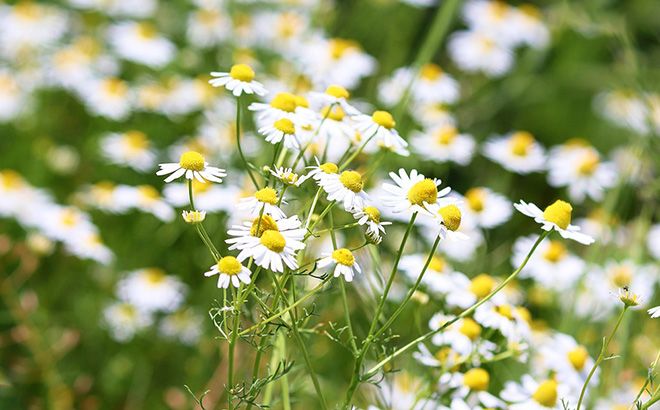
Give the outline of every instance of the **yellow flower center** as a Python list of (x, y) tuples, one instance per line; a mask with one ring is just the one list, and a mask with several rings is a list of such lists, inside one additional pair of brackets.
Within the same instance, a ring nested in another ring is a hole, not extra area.
[(336, 121), (341, 121), (343, 120), (345, 116), (345, 111), (340, 107), (342, 106), (333, 106), (331, 110), (330, 106), (329, 106), (322, 108), (321, 113), (322, 117), (330, 119)]
[(615, 287), (622, 288), (628, 286), (631, 284), (633, 277), (631, 270), (626, 266), (619, 266), (614, 269), (611, 279), (613, 284), (617, 286)]
[(363, 187), (363, 182), (360, 173), (351, 170), (342, 172), (339, 178), (340, 182), (348, 189), (353, 192), (356, 193), (361, 191)]
[(459, 330), (463, 335), (467, 336), (470, 340), (474, 341), (480, 336), (482, 329), (480, 325), (477, 322), (470, 318), (464, 318), (461, 326)]
[(571, 220), (572, 206), (568, 203), (561, 200), (557, 200), (546, 208), (543, 213), (543, 216), (546, 221), (551, 222), (555, 224), (562, 229), (566, 229), (570, 224)]
[(436, 135), (437, 140), (439, 145), (443, 145), (446, 146), (451, 144), (456, 138), (458, 134), (458, 130), (452, 126), (442, 126), (438, 131)]
[(487, 390), (489, 385), (490, 379), (489, 373), (485, 370), (481, 368), (473, 368), (468, 371), (464, 374), (463, 381), (464, 385), (471, 390), (476, 391), (483, 391)]
[(144, 22), (139, 24), (137, 29), (139, 36), (145, 39), (151, 39), (155, 38), (157, 33), (155, 27), (151, 24)]
[(431, 179), (427, 178), (414, 184), (410, 189), (407, 194), (407, 198), (413, 205), (417, 205), (422, 206), (424, 202), (431, 204), (436, 203), (437, 199), (438, 192), (436, 183)]
[(209, 190), (212, 186), (212, 184), (210, 184), (197, 181), (199, 180), (194, 179), (192, 182), (192, 188), (194, 193), (196, 194), (203, 193)]
[(270, 250), (274, 252), (279, 253), (283, 251), (286, 245), (286, 241), (283, 235), (279, 231), (273, 230), (265, 230), (263, 234), (260, 239), (261, 244)]
[(335, 38), (330, 40), (330, 54), (332, 58), (336, 60), (341, 58), (348, 50), (352, 49), (357, 48), (357, 44), (353, 41), (349, 40)]
[(187, 170), (200, 171), (204, 170), (205, 164), (205, 160), (203, 156), (199, 153), (195, 151), (188, 151), (181, 155), (179, 163), (181, 167)]
[(443, 70), (439, 66), (435, 64), (430, 63), (422, 66), (420, 70), (420, 77), (426, 80), (432, 81), (440, 78), (443, 74)]
[(520, 306), (516, 308), (516, 312), (517, 312), (519, 317), (523, 320), (529, 324), (531, 324), (532, 318), (531, 313), (527, 308)]
[(461, 212), (459, 208), (455, 205), (451, 204), (443, 207), (438, 210), (439, 215), (442, 217), (443, 223), (448, 230), (452, 231), (456, 231), (460, 227), (461, 219)]
[(269, 204), (274, 205), (278, 202), (277, 192), (272, 188), (267, 187), (258, 191), (254, 194), (255, 198), (260, 202)]
[(294, 95), (294, 100), (297, 107), (300, 107), (309, 108), (309, 103), (307, 99), (303, 96), (299, 95)]
[(568, 352), (567, 356), (569, 361), (576, 371), (580, 371), (584, 366), (588, 357), (588, 352), (584, 346), (578, 346), (572, 350)]
[(294, 123), (290, 120), (286, 118), (282, 118), (276, 121), (275, 120), (274, 126), (277, 130), (282, 132), (285, 134), (289, 135), (293, 135), (295, 132), (295, 128)]
[(470, 291), (479, 299), (481, 299), (488, 295), (493, 289), (495, 286), (495, 281), (489, 274), (482, 273), (471, 280), (470, 287)]
[(524, 4), (522, 4), (518, 7), (519, 11), (520, 11), (525, 15), (538, 21), (541, 17), (541, 13), (539, 9), (533, 5), (528, 3)]
[(329, 174), (336, 174), (338, 171), (338, 166), (334, 163), (329, 162), (327, 163), (321, 164), (319, 167), (324, 173)]
[(245, 64), (237, 64), (232, 66), (229, 73), (232, 78), (244, 82), (250, 82), (255, 78), (255, 73), (253, 69), (249, 66)]
[(160, 195), (158, 191), (153, 187), (149, 185), (142, 185), (137, 187), (139, 193), (142, 197), (144, 199), (148, 201), (151, 201), (156, 200), (160, 198)]
[(62, 213), (60, 217), (60, 221), (64, 226), (68, 227), (72, 227), (76, 225), (78, 223), (79, 219), (79, 215), (77, 211), (72, 208), (66, 208), (66, 209), (62, 211)]
[(24, 181), (20, 174), (15, 171), (11, 170), (5, 170), (0, 171), (0, 175), (2, 186), (6, 189), (15, 189), (21, 187), (24, 183)]
[(147, 281), (150, 285), (155, 285), (163, 283), (165, 281), (166, 277), (165, 273), (161, 270), (156, 268), (148, 268), (150, 269), (145, 269), (145, 270), (144, 274)]
[(441, 257), (437, 256), (433, 256), (430, 263), (429, 264), (429, 269), (430, 269), (436, 272), (443, 272), (446, 266), (446, 264), (445, 260)]
[(353, 266), (355, 259), (353, 253), (349, 250), (345, 248), (341, 248), (336, 250), (332, 252), (332, 258), (338, 263), (347, 266)]
[(524, 131), (520, 131), (513, 134), (509, 142), (511, 151), (514, 155), (519, 156), (526, 156), (529, 150), (535, 141), (531, 133)]
[(546, 380), (539, 385), (537, 389), (532, 396), (533, 399), (540, 404), (547, 407), (554, 407), (556, 404), (558, 396), (557, 387), (557, 382), (554, 380)]
[(277, 109), (287, 112), (294, 112), (297, 106), (296, 101), (296, 96), (292, 94), (284, 92), (282, 92), (275, 95), (271, 101), (270, 106)]
[(578, 167), (578, 172), (582, 175), (592, 175), (598, 166), (599, 164), (599, 157), (597, 153), (590, 150), (585, 153)]
[(139, 152), (144, 150), (149, 147), (149, 141), (145, 133), (135, 130), (125, 132), (124, 136), (124, 140), (129, 149), (134, 152)]
[(363, 209), (364, 213), (368, 216), (369, 220), (376, 223), (380, 223), (381, 214), (379, 210), (375, 207), (372, 206), (368, 206)]
[(236, 275), (240, 273), (242, 269), (242, 264), (235, 257), (231, 256), (226, 256), (222, 258), (217, 262), (217, 267), (220, 272), (229, 275)]
[(480, 188), (472, 188), (466, 192), (465, 197), (469, 207), (475, 212), (480, 212), (484, 209), (484, 205), (486, 194), (484, 189)]
[(117, 97), (121, 97), (127, 94), (128, 90), (128, 87), (125, 82), (117, 78), (110, 78), (103, 81), (102, 87), (110, 96)]
[(254, 219), (251, 228), (250, 232), (251, 236), (257, 237), (261, 238), (265, 231), (271, 230), (275, 231), (279, 231), (278, 225), (273, 218), (269, 215), (261, 215), (261, 221), (259, 217)]
[(205, 219), (205, 214), (199, 211), (194, 210), (196, 211), (184, 211), (183, 214), (183, 218), (185, 222), (191, 224), (195, 224), (201, 222)]
[(504, 304), (495, 307), (495, 311), (499, 314), (510, 320), (514, 319), (513, 318), (513, 311), (510, 305)]
[(349, 98), (350, 94), (344, 87), (337, 85), (331, 85), (326, 88), (326, 89), (325, 93), (336, 98), (340, 98), (347, 99)]
[(549, 245), (543, 255), (545, 259), (551, 262), (555, 263), (561, 261), (565, 256), (567, 251), (565, 247), (562, 242), (558, 241), (550, 241)]
[(392, 116), (389, 112), (385, 111), (375, 111), (372, 115), (372, 120), (377, 124), (387, 129), (393, 129), (396, 124)]

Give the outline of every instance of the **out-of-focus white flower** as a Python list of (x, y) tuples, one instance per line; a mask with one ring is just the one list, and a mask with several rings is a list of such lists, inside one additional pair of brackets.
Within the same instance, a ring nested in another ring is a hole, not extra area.
[(507, 46), (500, 43), (489, 34), (479, 31), (460, 31), (453, 34), (449, 39), (448, 48), (449, 54), (454, 62), (462, 69), (469, 72), (482, 72), (489, 76), (501, 76), (510, 70), (514, 62), (513, 51)]
[(502, 399), (511, 403), (507, 408), (511, 410), (536, 410), (559, 409), (561, 404), (560, 399), (566, 399), (568, 394), (566, 386), (553, 379), (548, 379), (540, 382), (535, 380), (529, 375), (524, 375), (520, 383), (512, 382), (507, 382), (504, 389), (500, 395)]
[(354, 117), (355, 125), (365, 143), (365, 152), (373, 152), (382, 148), (387, 149), (399, 155), (408, 156), (409, 153), (407, 149), (408, 143), (400, 136), (395, 128), (396, 123), (390, 113), (385, 111), (374, 111), (372, 115), (358, 115)]
[(116, 120), (121, 120), (126, 118), (131, 112), (132, 106), (134, 102), (134, 96), (126, 82), (118, 78), (112, 77), (90, 80), (79, 87), (79, 93), (88, 109), (94, 114)]
[(453, 162), (457, 164), (465, 166), (471, 161), (474, 151), (476, 145), (473, 137), (468, 134), (460, 134), (458, 130), (452, 125), (441, 125), (441, 126), (421, 132), (417, 132), (413, 133), (411, 144), (414, 151), (423, 158), (440, 162)]
[(174, 44), (165, 38), (159, 35), (155, 28), (149, 23), (143, 22), (139, 23), (135, 22), (121, 22), (111, 26), (108, 30), (108, 41), (118, 55), (127, 60), (152, 67), (156, 68), (160, 68), (168, 64), (174, 57), (176, 52), (176, 48)]
[(167, 275), (161, 269), (155, 268), (145, 268), (130, 272), (117, 284), (117, 295), (121, 300), (136, 306), (139, 310), (149, 312), (154, 312), (158, 311), (169, 312), (175, 311), (181, 304), (187, 289), (185, 285), (176, 277)]
[(488, 188), (484, 187), (470, 188), (465, 194), (464, 199), (465, 204), (464, 211), (467, 220), (471, 220), (477, 225), (486, 228), (493, 228), (505, 222), (511, 217), (513, 210), (512, 204), (507, 198), (500, 194), (494, 192)]
[(153, 321), (151, 313), (140, 309), (130, 303), (122, 302), (115, 302), (105, 308), (103, 312), (104, 321), (109, 328), (112, 337), (119, 342), (125, 342), (129, 341), (140, 331), (151, 325)]
[(116, 164), (130, 167), (136, 170), (144, 172), (154, 167), (156, 155), (151, 146), (151, 143), (145, 133), (136, 130), (132, 130), (124, 133), (109, 133), (102, 137), (100, 143), (102, 152), (109, 161)]
[(507, 170), (521, 174), (527, 174), (533, 172), (538, 172), (545, 169), (546, 156), (544, 148), (537, 142), (531, 133), (524, 131), (517, 131), (501, 137), (494, 137), (488, 140), (483, 147), (483, 152), (485, 156), (499, 164)]

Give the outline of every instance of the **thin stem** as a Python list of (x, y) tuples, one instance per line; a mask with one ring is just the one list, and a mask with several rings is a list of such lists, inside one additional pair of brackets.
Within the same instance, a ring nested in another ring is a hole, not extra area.
[[(205, 230), (202, 221), (194, 224), (197, 232), (200, 238), (210, 252), (215, 261), (219, 260), (221, 256), (220, 252), (215, 247), (212, 242)], [(188, 192), (189, 200), (191, 211), (195, 211), (194, 198), (192, 184), (192, 180), (188, 180)]]
[(576, 410), (579, 410), (584, 398), (585, 393), (589, 383), (593, 375), (600, 364), (605, 359), (605, 355), (608, 347), (617, 330), (619, 327), (628, 308), (625, 304), (611, 333), (605, 340), (603, 344), (598, 357), (592, 368), (589, 373), (581, 390), (577, 405)]
[(453, 319), (445, 323), (437, 329), (430, 331), (415, 339), (396, 351), (368, 370), (364, 377), (365, 380), (372, 376), (381, 368), (392, 360), (413, 347), (445, 329), (459, 320), (473, 313), (477, 308), (485, 303), (512, 281), (514, 280), (526, 265), (534, 252), (543, 239), (549, 235), (551, 231), (544, 231), (539, 237), (519, 267), (508, 276), (505, 280), (486, 296), (478, 302), (465, 310)]
[(339, 167), (339, 171), (341, 171), (345, 169), (364, 149), (366, 146), (376, 134), (378, 130), (378, 127), (375, 132), (370, 136), (365, 141), (362, 145), (358, 147), (358, 149), (351, 154)]
[(252, 167), (250, 163), (246, 159), (243, 152), (241, 142), (241, 131), (240, 133), (241, 125), (241, 97), (237, 97), (236, 102), (236, 136), (237, 148), (240, 156), (245, 166), (249, 176), (256, 189), (259, 190), (260, 188), (258, 183), (255, 177), (252, 172)]
[[(324, 217), (332, 208), (336, 202), (337, 201), (331, 201), (324, 209), (318, 217), (316, 221), (309, 227), (309, 231), (312, 231), (315, 227)], [(303, 239), (303, 242), (307, 240), (312, 234), (308, 232)], [(310, 213), (310, 217), (311, 219), (311, 215)]]
[[(228, 406), (229, 410), (233, 408), (232, 398), (233, 394), (233, 380), (234, 358), (234, 351), (236, 342), (238, 335), (238, 328), (240, 321), (240, 307), (237, 307), (234, 318), (234, 322), (232, 328), (232, 332), (229, 346), (228, 359), (228, 393), (227, 398)], [(232, 292), (234, 301), (236, 301), (238, 293), (232, 286)]]

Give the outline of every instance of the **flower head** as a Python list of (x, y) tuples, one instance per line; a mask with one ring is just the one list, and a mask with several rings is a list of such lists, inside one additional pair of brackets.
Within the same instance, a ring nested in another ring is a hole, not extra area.
[(534, 203), (526, 203), (521, 200), (520, 203), (514, 204), (515, 208), (522, 213), (527, 216), (534, 218), (534, 220), (542, 225), (542, 229), (546, 231), (556, 230), (563, 238), (572, 239), (583, 244), (588, 245), (594, 242), (594, 239), (587, 235), (580, 232), (580, 227), (570, 224), (572, 215), (572, 206), (565, 201), (559, 200), (550, 205), (544, 210), (539, 209)]
[(237, 97), (241, 96), (243, 93), (250, 94), (256, 94), (260, 96), (266, 95), (267, 91), (261, 83), (254, 80), (255, 76), (254, 70), (249, 66), (245, 64), (237, 64), (232, 66), (229, 72), (210, 72), (213, 77), (209, 82), (212, 86), (217, 87), (224, 86), (227, 90), (232, 91), (233, 95)]
[(235, 256), (224, 256), (217, 263), (210, 267), (210, 270), (204, 273), (204, 276), (208, 277), (218, 275), (217, 287), (226, 289), (230, 283), (236, 288), (240, 287), (241, 282), (248, 284), (251, 282), (251, 271), (242, 265), (240, 261)]
[(324, 268), (328, 266), (332, 266), (334, 267), (332, 271), (335, 277), (342, 275), (347, 282), (352, 282), (355, 273), (361, 273), (361, 269), (356, 262), (353, 253), (348, 249), (344, 248), (340, 248), (335, 250), (319, 261), (319, 267)]
[(209, 181), (221, 183), (223, 178), (227, 175), (224, 169), (209, 166), (202, 154), (195, 151), (187, 151), (181, 155), (178, 163), (165, 163), (159, 164), (160, 170), (155, 174), (160, 176), (170, 174), (165, 180), (165, 182), (170, 182), (182, 176), (189, 180), (196, 180), (202, 183)]

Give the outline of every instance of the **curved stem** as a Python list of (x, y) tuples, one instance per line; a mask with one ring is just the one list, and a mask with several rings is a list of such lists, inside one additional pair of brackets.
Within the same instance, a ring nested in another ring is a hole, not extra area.
[(251, 165), (246, 159), (243, 152), (241, 142), (241, 135), (240, 131), (241, 127), (241, 98), (237, 96), (236, 103), (236, 125), (235, 123), (236, 131), (236, 138), (237, 148), (240, 156), (245, 166), (249, 176), (256, 189), (259, 190), (260, 188), (258, 183), (254, 175), (253, 176)]

